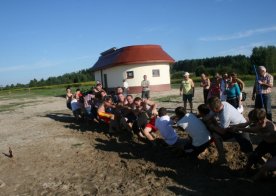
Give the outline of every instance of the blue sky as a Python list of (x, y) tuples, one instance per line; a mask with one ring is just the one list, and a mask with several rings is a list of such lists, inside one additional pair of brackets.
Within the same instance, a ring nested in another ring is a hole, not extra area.
[(270, 0), (23, 0), (0, 0), (0, 85), (21, 83), (25, 84), (35, 78), (39, 80), (42, 78), (46, 79), (50, 76), (57, 76), (67, 73), (74, 72), (92, 67), (99, 57), (100, 53), (112, 47), (120, 48), (125, 46), (147, 44), (159, 44), (170, 55), (176, 60), (190, 59), (242, 54), (249, 56), (253, 47), (272, 45), (276, 45), (276, 0)]

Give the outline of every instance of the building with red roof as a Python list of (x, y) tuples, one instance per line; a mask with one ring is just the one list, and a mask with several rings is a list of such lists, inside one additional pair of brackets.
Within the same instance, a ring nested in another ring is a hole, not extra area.
[(134, 45), (132, 46), (128, 46), (117, 49), (113, 48), (101, 53), (101, 55), (97, 61), (92, 68), (95, 76), (95, 80), (101, 81), (105, 89), (113, 89), (123, 84), (123, 79), (127, 79), (129, 86), (129, 93), (137, 93), (141, 92), (141, 81), (143, 80), (143, 76), (147, 74), (147, 77), (150, 82), (150, 91), (165, 91), (171, 89), (170, 84), (170, 65), (175, 62), (173, 58), (166, 53), (161, 47), (160, 45)]

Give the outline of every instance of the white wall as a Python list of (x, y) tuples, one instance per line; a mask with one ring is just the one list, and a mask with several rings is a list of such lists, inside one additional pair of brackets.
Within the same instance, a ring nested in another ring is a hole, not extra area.
[[(132, 65), (127, 65), (117, 66), (103, 70), (102, 71), (102, 75), (107, 74), (108, 86), (110, 88), (116, 87), (118, 86), (122, 86), (122, 82), (123, 78), (126, 78), (126, 72), (129, 71), (133, 71), (134, 75), (134, 78), (130, 79), (126, 79), (130, 87), (133, 86), (140, 86), (144, 75), (147, 75), (148, 80), (149, 80), (151, 85), (170, 84), (170, 66), (167, 64), (134, 64)], [(152, 77), (152, 70), (154, 69), (159, 69), (160, 73), (160, 77)], [(96, 71), (95, 74), (95, 80), (97, 80), (101, 81), (101, 71)]]

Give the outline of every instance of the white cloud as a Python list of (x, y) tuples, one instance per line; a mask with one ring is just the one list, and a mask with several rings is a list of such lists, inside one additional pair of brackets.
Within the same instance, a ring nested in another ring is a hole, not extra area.
[(250, 56), (252, 52), (252, 49), (255, 47), (263, 46), (266, 45), (266, 42), (264, 41), (260, 42), (252, 43), (246, 45), (242, 45), (235, 48), (232, 48), (228, 50), (220, 52), (219, 54), (222, 55), (237, 55), (241, 54), (243, 55)]
[(276, 26), (272, 26), (270, 27), (262, 28), (247, 30), (247, 31), (235, 33), (231, 35), (222, 35), (210, 37), (203, 37), (198, 40), (205, 41), (225, 41), (230, 40), (239, 39), (252, 36), (256, 34), (260, 34), (272, 32), (276, 31)]

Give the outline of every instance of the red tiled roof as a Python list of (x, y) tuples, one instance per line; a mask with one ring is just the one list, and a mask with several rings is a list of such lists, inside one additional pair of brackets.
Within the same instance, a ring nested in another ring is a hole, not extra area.
[(119, 65), (135, 64), (156, 63), (167, 63), (171, 64), (175, 62), (173, 58), (168, 55), (159, 45), (135, 45), (133, 46), (129, 46), (118, 49), (113, 48), (107, 51), (102, 53), (102, 54), (92, 68), (92, 71), (95, 71)]

